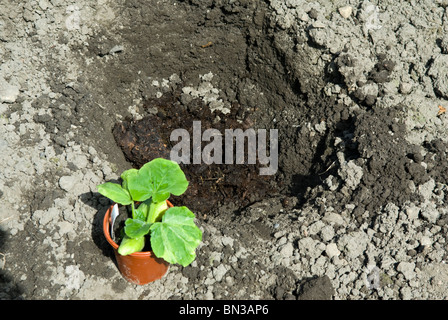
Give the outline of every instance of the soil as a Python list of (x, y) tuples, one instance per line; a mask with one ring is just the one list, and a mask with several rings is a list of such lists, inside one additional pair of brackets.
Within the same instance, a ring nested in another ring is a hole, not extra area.
[[(129, 1), (85, 0), (79, 1), (37, 0), (20, 3), (6, 0), (0, 6), (0, 159), (4, 166), (0, 173), (0, 298), (5, 299), (336, 299), (444, 299), (448, 298), (447, 236), (448, 232), (447, 187), (448, 183), (446, 98), (448, 40), (445, 35), (448, 15), (445, 1), (413, 3), (405, 1), (270, 1), (221, 0)], [(131, 285), (120, 276), (111, 251), (101, 231), (102, 219), (110, 203), (96, 191), (96, 186), (106, 181), (118, 181), (122, 170), (138, 167), (156, 157), (168, 158), (176, 142), (170, 140), (171, 131), (181, 128), (192, 134), (193, 121), (201, 121), (201, 129), (278, 129), (278, 169), (274, 175), (259, 175), (260, 164), (181, 164), (191, 184), (186, 194), (169, 200), (192, 208), (204, 236), (195, 261), (188, 267), (172, 266), (164, 278), (146, 286)]]

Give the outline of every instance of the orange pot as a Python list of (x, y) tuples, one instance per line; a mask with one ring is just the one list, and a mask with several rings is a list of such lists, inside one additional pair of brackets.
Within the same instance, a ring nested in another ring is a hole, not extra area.
[[(118, 253), (118, 244), (114, 242), (110, 235), (111, 211), (112, 213), (113, 204), (107, 211), (104, 217), (103, 224), (103, 231), (107, 241), (113, 248), (118, 267), (123, 277), (130, 282), (135, 284), (142, 285), (152, 282), (161, 278), (167, 273), (170, 264), (161, 258), (157, 258), (152, 251), (138, 252), (123, 256)], [(173, 206), (168, 200), (167, 202), (169, 207)]]

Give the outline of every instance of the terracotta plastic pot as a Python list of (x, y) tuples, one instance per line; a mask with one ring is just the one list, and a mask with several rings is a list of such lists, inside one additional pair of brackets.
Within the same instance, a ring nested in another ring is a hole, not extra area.
[[(123, 277), (130, 282), (135, 284), (142, 285), (152, 282), (161, 278), (166, 274), (169, 268), (169, 263), (161, 258), (157, 258), (152, 251), (137, 252), (129, 255), (123, 256), (118, 253), (118, 244), (114, 242), (110, 235), (111, 211), (112, 213), (113, 204), (107, 211), (104, 217), (103, 224), (103, 231), (107, 241), (113, 248), (118, 267)], [(168, 200), (167, 202), (169, 207), (173, 206)]]

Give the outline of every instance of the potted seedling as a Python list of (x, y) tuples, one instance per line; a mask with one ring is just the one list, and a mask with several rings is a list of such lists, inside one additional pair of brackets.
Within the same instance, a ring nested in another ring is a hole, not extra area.
[[(111, 182), (107, 182), (98, 186), (98, 192), (114, 202), (106, 212), (103, 223), (103, 231), (107, 240), (113, 247), (119, 269), (123, 275), (128, 281), (138, 284), (144, 284), (161, 278), (167, 271), (170, 264), (179, 264), (185, 267), (195, 260), (196, 256), (195, 251), (202, 240), (202, 232), (194, 223), (195, 215), (185, 206), (173, 206), (168, 200), (171, 195), (179, 196), (187, 190), (188, 182), (183, 172), (177, 163), (167, 159), (157, 158), (145, 164), (139, 169), (130, 169), (123, 172), (121, 176), (121, 184)], [(117, 204), (129, 207), (130, 216), (125, 222), (124, 228), (121, 232), (122, 237), (119, 246), (110, 236), (111, 215)], [(142, 249), (150, 247), (146, 252)]]

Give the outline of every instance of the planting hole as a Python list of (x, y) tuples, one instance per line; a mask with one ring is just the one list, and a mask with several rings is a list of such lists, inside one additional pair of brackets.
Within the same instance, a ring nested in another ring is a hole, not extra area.
[[(308, 105), (308, 100), (298, 79), (288, 74), (283, 55), (275, 48), (276, 35), (268, 34), (264, 29), (270, 18), (265, 15), (265, 5), (257, 2), (244, 8), (243, 12), (231, 13), (214, 9), (215, 19), (197, 22), (203, 18), (187, 8), (179, 11), (181, 23), (188, 25), (183, 28), (174, 25), (168, 33), (162, 57), (153, 47), (150, 24), (136, 24), (123, 33), (129, 42), (136, 45), (128, 58), (140, 61), (139, 70), (149, 70), (157, 60), (165, 67), (166, 81), (148, 78), (142, 93), (142, 101), (139, 111), (139, 119), (129, 118), (117, 123), (113, 130), (114, 137), (127, 159), (136, 168), (157, 157), (170, 158), (170, 152), (179, 141), (170, 141), (170, 134), (177, 129), (186, 129), (193, 141), (193, 121), (200, 122), (202, 135), (206, 129), (215, 129), (221, 133), (223, 143), (226, 129), (246, 129), (266, 130), (267, 151), (271, 150), (269, 140), (271, 128), (278, 130), (278, 167), (273, 175), (261, 175), (259, 170), (267, 165), (255, 164), (248, 164), (248, 140), (244, 154), (245, 164), (225, 164), (224, 158), (229, 154), (222, 154), (223, 164), (205, 164), (202, 158), (201, 164), (193, 164), (193, 148), (191, 148), (190, 164), (181, 165), (191, 185), (185, 194), (176, 201), (190, 207), (193, 211), (205, 214), (220, 205), (232, 203), (237, 210), (268, 197), (291, 197), (302, 200), (307, 189), (321, 183), (324, 178), (332, 172), (330, 165), (336, 158), (328, 148), (332, 142), (325, 129), (317, 131), (313, 128), (320, 125), (325, 110)], [(178, 52), (179, 46), (170, 47), (170, 36), (186, 40), (184, 51)], [(334, 102), (327, 99), (319, 102), (319, 108), (332, 109)], [(288, 207), (293, 207), (298, 201), (291, 200)], [(196, 34), (209, 35), (205, 38), (196, 38)], [(202, 141), (201, 150), (210, 143)], [(199, 44), (211, 42), (206, 47)], [(327, 120), (322, 126), (329, 125)]]

